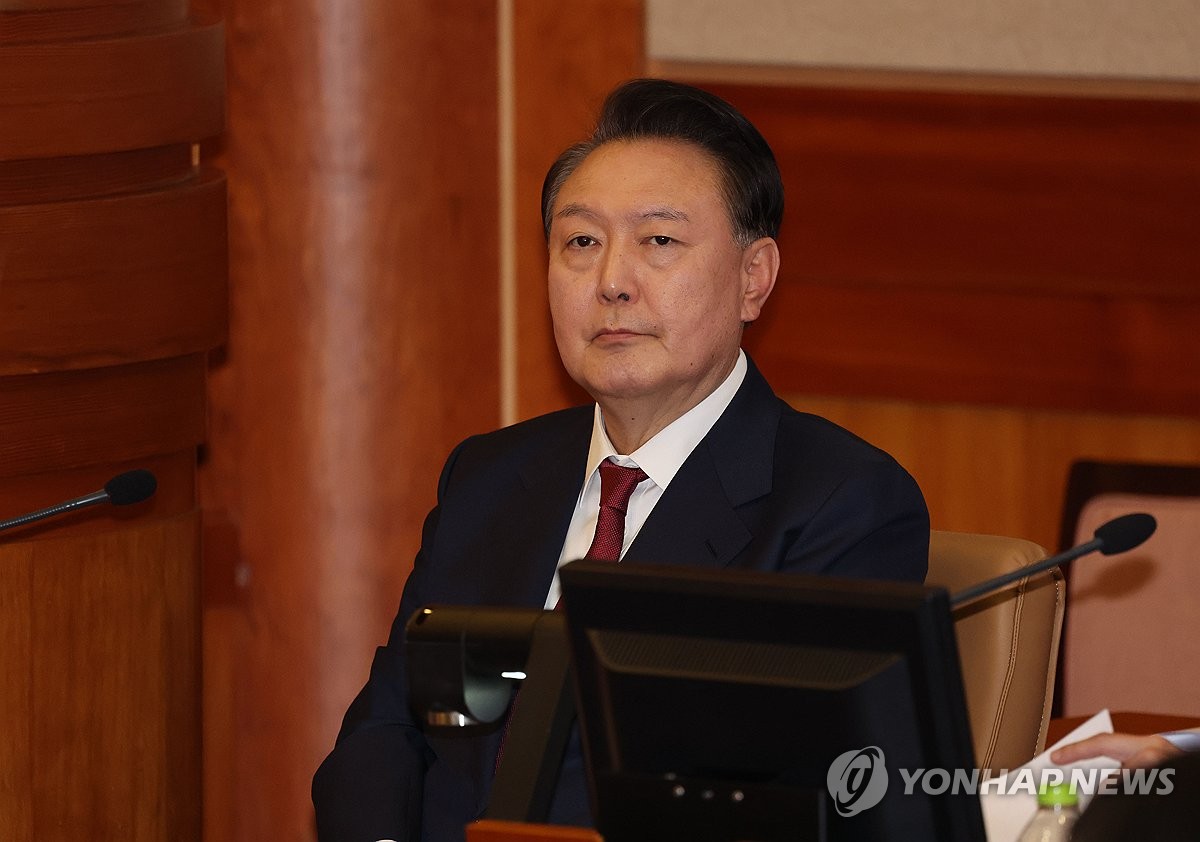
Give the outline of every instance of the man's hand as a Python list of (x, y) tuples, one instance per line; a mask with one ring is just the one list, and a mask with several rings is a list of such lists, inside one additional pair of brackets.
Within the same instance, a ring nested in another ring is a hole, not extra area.
[(1060, 765), (1068, 765), (1075, 762), (1100, 756), (1106, 756), (1119, 760), (1124, 768), (1147, 768), (1157, 766), (1169, 759), (1183, 753), (1163, 737), (1156, 735), (1136, 735), (1120, 733), (1097, 734), (1082, 741), (1064, 746), (1051, 754), (1051, 761)]

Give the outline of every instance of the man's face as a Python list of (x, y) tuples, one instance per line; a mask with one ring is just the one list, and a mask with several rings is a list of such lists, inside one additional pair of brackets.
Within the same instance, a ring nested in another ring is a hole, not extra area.
[(731, 370), (740, 344), (743, 322), (755, 320), (766, 297), (753, 264), (766, 242), (773, 251), (774, 241), (761, 240), (744, 249), (737, 244), (720, 187), (720, 174), (714, 161), (698, 147), (682, 142), (650, 139), (608, 143), (593, 151), (565, 182), (555, 201), (549, 239), (549, 298), (557, 346), (568, 373), (598, 401), (634, 399), (669, 423), (711, 392)]

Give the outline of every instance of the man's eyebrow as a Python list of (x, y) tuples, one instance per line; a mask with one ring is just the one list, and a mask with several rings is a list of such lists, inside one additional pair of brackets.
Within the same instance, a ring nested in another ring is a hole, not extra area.
[(597, 214), (585, 206), (577, 203), (567, 203), (554, 214), (554, 218), (559, 219), (578, 216), (583, 216), (592, 219), (598, 218)]
[[(634, 222), (649, 220), (661, 220), (689, 222), (690, 218), (684, 211), (668, 206), (657, 206), (634, 212), (627, 217)], [(578, 203), (567, 203), (553, 215), (557, 219), (580, 216), (592, 219), (600, 219), (600, 214), (586, 206)]]
[(655, 207), (633, 214), (632, 219), (636, 221), (643, 220), (662, 220), (686, 222), (690, 221), (689, 217), (684, 211), (668, 206)]

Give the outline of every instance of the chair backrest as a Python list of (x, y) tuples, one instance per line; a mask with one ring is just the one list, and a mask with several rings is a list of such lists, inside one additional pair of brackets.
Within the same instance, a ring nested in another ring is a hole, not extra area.
[(1200, 614), (1200, 467), (1087, 462), (1074, 465), (1069, 486), (1063, 538), (1066, 543), (1089, 540), (1097, 526), (1118, 515), (1144, 510), (1158, 519), (1158, 530), (1146, 543), (1130, 552), (1106, 558), (1092, 558), (1072, 563), (1067, 579), (1069, 601), (1064, 630), (1061, 688), (1063, 715), (1086, 715), (1101, 708), (1200, 716), (1200, 679), (1195, 668), (1200, 659), (1200, 636), (1194, 633)]
[[(1055, 569), (954, 610), (954, 619), (977, 765), (986, 769), (1011, 769), (1023, 764), (1043, 749), (1050, 715), (1065, 596), (1061, 572)], [(1030, 541), (997, 536), (935, 531), (931, 534), (930, 563), (926, 583), (947, 588), (951, 593), (1046, 557), (1045, 550)]]

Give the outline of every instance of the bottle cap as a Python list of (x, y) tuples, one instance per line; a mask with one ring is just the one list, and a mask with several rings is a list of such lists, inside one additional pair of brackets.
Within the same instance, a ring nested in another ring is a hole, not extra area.
[(1038, 805), (1047, 807), (1060, 806), (1075, 806), (1078, 802), (1077, 795), (1066, 781), (1052, 784), (1044, 784), (1040, 789), (1038, 796)]

